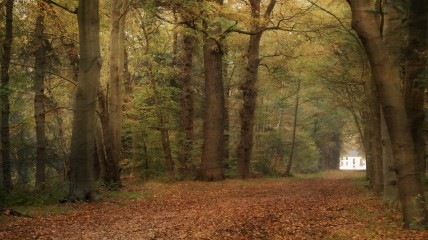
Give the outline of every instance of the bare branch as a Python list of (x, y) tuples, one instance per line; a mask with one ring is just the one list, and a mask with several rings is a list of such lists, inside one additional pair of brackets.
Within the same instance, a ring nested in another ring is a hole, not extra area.
[(271, 0), (267, 8), (266, 9), (265, 14), (264, 12), (264, 17), (265, 19), (269, 18), (269, 17), (271, 14), (275, 6), (276, 2), (276, 0)]
[(69, 9), (69, 8), (66, 7), (55, 2), (51, 0), (41, 0), (49, 4), (51, 4), (63, 9), (64, 10), (68, 12), (73, 14), (77, 14), (78, 10), (77, 7), (74, 11)]
[(296, 59), (303, 56), (304, 55), (289, 55), (282, 53), (273, 53), (275, 54), (271, 54), (265, 55), (260, 57), (260, 62), (267, 58), (272, 58), (276, 57), (283, 56), (289, 59)]
[(334, 18), (336, 19), (343, 29), (351, 35), (362, 48), (359, 38), (351, 31), (351, 30), (344, 25), (340, 18), (335, 15), (335, 14), (319, 5), (311, 0), (306, 0), (309, 2), (314, 6), (318, 8), (326, 13), (330, 15)]
[(76, 82), (61, 75), (53, 72), (47, 71), (45, 71), (45, 73), (53, 75), (58, 77), (70, 83), (76, 87), (77, 87), (77, 83)]
[[(70, 83), (75, 86), (77, 86), (77, 83), (76, 82), (61, 75), (57, 73), (49, 71), (44, 71), (45, 73), (53, 75), (58, 77)], [(22, 64), (20, 63), (12, 62), (9, 64), (22, 67), (30, 68), (34, 69), (34, 66)]]

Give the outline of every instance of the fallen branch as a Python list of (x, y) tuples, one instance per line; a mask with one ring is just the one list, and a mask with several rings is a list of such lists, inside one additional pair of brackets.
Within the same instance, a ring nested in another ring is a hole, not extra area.
[(33, 218), (33, 217), (26, 214), (24, 214), (9, 208), (5, 208), (0, 206), (0, 215), (6, 216), (23, 217), (29, 218)]

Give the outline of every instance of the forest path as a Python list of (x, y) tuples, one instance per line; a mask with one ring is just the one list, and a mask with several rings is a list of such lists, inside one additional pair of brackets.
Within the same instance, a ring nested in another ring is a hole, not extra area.
[(82, 203), (51, 206), (58, 213), (36, 214), (34, 218), (8, 218), (0, 223), (0, 239), (168, 239), (383, 239), (428, 239), (428, 231), (407, 231), (401, 229), (399, 213), (381, 204), (381, 198), (367, 191), (361, 178), (361, 173), (343, 172), (336, 171), (320, 177), (283, 179), (228, 180), (220, 182), (205, 183), (192, 181), (168, 184), (151, 182), (143, 184), (128, 185), (123, 191), (98, 203)]

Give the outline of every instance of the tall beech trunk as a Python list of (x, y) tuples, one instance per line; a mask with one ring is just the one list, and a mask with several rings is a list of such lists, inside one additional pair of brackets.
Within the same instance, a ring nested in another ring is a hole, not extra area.
[(95, 137), (95, 142), (97, 154), (96, 153), (97, 157), (94, 161), (98, 161), (99, 163), (99, 175), (98, 177), (104, 180), (105, 178), (107, 162), (106, 164), (106, 158), (105, 145), (103, 140), (103, 136), (101, 123), (96, 122)]
[(298, 116), (299, 102), (300, 98), (299, 97), (301, 85), (301, 81), (299, 80), (297, 80), (296, 96), (295, 101), (294, 117), (293, 124), (292, 139), (290, 151), (289, 160), (287, 163), (286, 168), (284, 175), (286, 176), (290, 176), (290, 173), (293, 161), (295, 151), (296, 139), (297, 124)]
[[(402, 53), (405, 31), (405, 26), (403, 23), (406, 16), (400, 9), (404, 9), (403, 1), (399, 0), (387, 0), (378, 2), (378, 8), (380, 15), (380, 30), (383, 41), (388, 50), (390, 60), (397, 66), (401, 65), (403, 61)], [(397, 183), (396, 174), (394, 170), (395, 166), (392, 150), (391, 142), (383, 113), (381, 109), (381, 120), (382, 154), (383, 161), (383, 165), (384, 185), (384, 200), (393, 205), (398, 199)], [(396, 84), (400, 84), (401, 79), (395, 79)], [(399, 71), (399, 69), (395, 69), (395, 71)]]
[(392, 151), (391, 142), (389, 136), (388, 130), (386, 124), (382, 111), (381, 112), (381, 121), (382, 149), (383, 170), (384, 182), (383, 198), (386, 203), (390, 205), (395, 205), (398, 200), (397, 181), (397, 177), (394, 168), (395, 165)]
[(383, 110), (388, 131), (390, 135), (393, 153), (396, 164), (398, 193), (402, 207), (403, 219), (405, 228), (416, 227), (422, 227), (427, 221), (426, 206), (421, 179), (420, 172), (416, 163), (416, 151), (411, 132), (410, 126), (410, 122), (407, 116), (404, 100), (401, 96), (399, 85), (396, 84), (399, 78), (399, 72), (393, 70), (400, 68), (389, 57), (388, 50), (382, 40), (375, 15), (371, 9), (369, 0), (347, 0), (352, 10), (352, 26), (360, 38), (366, 51), (371, 67), (372, 75), (375, 81), (379, 94), (380, 100)]
[(248, 62), (245, 71), (245, 79), (240, 88), (241, 88), (243, 99), (243, 105), (240, 112), (241, 124), (241, 132), (240, 141), (237, 148), (237, 161), (238, 172), (241, 178), (248, 178), (250, 175), (250, 167), (251, 155), (253, 144), (254, 124), (254, 120), (257, 98), (257, 94), (256, 83), (258, 78), (259, 58), (260, 41), (263, 33), (258, 33), (250, 36), (250, 40), (247, 53), (248, 55)]
[(411, 0), (409, 8), (408, 29), (409, 29), (407, 42), (406, 59), (405, 90), (405, 102), (407, 111), (409, 118), (413, 139), (415, 143), (417, 157), (416, 159), (418, 168), (423, 175), (426, 169), (425, 154), (424, 123), (425, 116), (424, 107), (424, 95), (426, 87), (426, 83), (424, 81), (425, 76), (424, 75), (427, 64), (427, 37), (428, 7), (426, 1)]
[(73, 122), (71, 145), (70, 168), (70, 197), (77, 200), (87, 200), (92, 201), (97, 197), (96, 193), (94, 171), (94, 146), (96, 117), (95, 117), (97, 96), (100, 78), (101, 60), (99, 38), (99, 0), (79, 0), (78, 13), (79, 40), (80, 44), (79, 76), (76, 94)]
[[(405, 23), (408, 20), (406, 14), (402, 9), (406, 9), (407, 1), (399, 0), (382, 0), (382, 9), (380, 10), (381, 16), (380, 24), (380, 29), (383, 42), (388, 49), (389, 55), (390, 60), (394, 62), (397, 66), (402, 65), (404, 60), (403, 51), (403, 44), (405, 40), (407, 32), (407, 27)], [(396, 83), (401, 85), (401, 79), (397, 79), (394, 81), (400, 81)]]
[(110, 35), (109, 70), (109, 78), (108, 87), (106, 115), (102, 125), (103, 127), (103, 134), (106, 151), (106, 162), (104, 180), (108, 186), (112, 185), (121, 186), (119, 166), (121, 143), (122, 117), (122, 86), (124, 74), (124, 46), (126, 11), (126, 0), (113, 0), (111, 4), (110, 25)]
[(108, 100), (103, 91), (99, 91), (98, 96), (99, 116), (101, 125), (102, 141), (98, 141), (98, 143), (102, 142), (103, 146), (104, 155), (99, 155), (99, 157), (104, 156), (104, 159), (96, 159), (104, 166), (100, 167), (105, 171), (101, 171), (100, 176), (103, 180), (105, 185), (112, 190), (113, 190), (120, 186), (120, 179), (118, 163), (115, 159), (114, 147), (111, 147), (115, 144), (113, 142), (114, 140), (110, 126), (110, 122), (108, 108)]
[[(230, 104), (229, 97), (231, 85), (231, 81), (229, 80), (232, 78), (227, 75), (229, 74), (228, 67), (228, 63), (227, 61), (223, 61), (223, 66), (222, 70), (223, 70), (224, 92), (224, 147), (225, 145), (224, 150), (223, 161), (224, 161), (223, 165), (226, 169), (229, 168), (230, 148), (230, 127), (229, 120), (230, 122), (229, 107)], [(228, 48), (227, 43), (223, 43), (223, 55), (226, 56), (228, 55)]]
[[(240, 113), (241, 123), (240, 140), (237, 149), (237, 169), (241, 178), (248, 178), (250, 175), (250, 163), (253, 144), (254, 126), (254, 121), (257, 99), (257, 89), (256, 85), (258, 78), (258, 70), (260, 62), (259, 56), (260, 50), (260, 43), (263, 33), (264, 25), (260, 24), (261, 12), (261, 0), (252, 0), (250, 3), (253, 22), (251, 30), (257, 34), (250, 35), (250, 38), (247, 51), (248, 60), (247, 65), (245, 70), (244, 81), (241, 85), (242, 96), (243, 98), (243, 105)], [(276, 3), (276, 0), (271, 0), (263, 16), (264, 20), (268, 19)]]
[(34, 100), (34, 114), (37, 144), (36, 157), (36, 173), (35, 186), (40, 189), (43, 189), (45, 184), (45, 175), (46, 155), (47, 157), (46, 148), (45, 123), (45, 107), (44, 100), (45, 96), (44, 92), (45, 88), (44, 83), (45, 78), (46, 58), (44, 44), (44, 17), (45, 13), (42, 4), (39, 8), (39, 14), (37, 17), (34, 38), (34, 44), (36, 49), (34, 53), (35, 59), (35, 69), (34, 92), (35, 93)]
[(373, 154), (373, 191), (379, 193), (383, 191), (383, 170), (382, 153), (381, 130), (380, 107), (380, 102), (376, 101), (372, 103), (371, 108), (372, 112), (371, 117), (372, 117), (371, 122), (371, 139), (372, 143), (371, 146)]
[[(206, 107), (205, 111), (203, 133), (204, 138), (202, 152), (201, 163), (197, 178), (203, 181), (214, 181), (224, 179), (223, 162), (225, 148), (224, 129), (224, 93), (222, 64), (223, 54), (222, 43), (218, 36), (221, 32), (221, 26), (219, 22), (207, 23), (206, 21), (204, 24), (210, 36), (217, 36), (217, 40), (207, 36), (204, 39), (203, 54), (204, 52), (204, 70)], [(223, 5), (223, 0), (210, 0), (219, 5)]]
[[(363, 145), (365, 153), (366, 163), (366, 179), (370, 181), (369, 182), (370, 187), (372, 187), (373, 179), (373, 168), (374, 164), (372, 150), (371, 152), (372, 146), (371, 148), (370, 124), (370, 120), (369, 111), (370, 107), (368, 101), (368, 95), (367, 97), (367, 102), (365, 107), (366, 107), (362, 114), (363, 124), (363, 132), (364, 136), (363, 141)], [(369, 91), (366, 87), (365, 90), (367, 92)]]
[(180, 74), (181, 96), (180, 100), (181, 104), (181, 136), (179, 145), (182, 146), (178, 155), (179, 169), (181, 176), (188, 176), (190, 172), (193, 148), (194, 134), (194, 125), (193, 121), (194, 115), (194, 95), (192, 87), (192, 73), (193, 65), (192, 61), (193, 57), (195, 38), (191, 33), (185, 32), (182, 38), (182, 50), (180, 53)]
[(370, 151), (370, 185), (375, 192), (379, 193), (383, 191), (383, 179), (382, 154), (381, 131), (380, 104), (378, 95), (375, 84), (372, 78), (367, 78), (366, 86), (366, 91), (368, 102), (368, 110), (369, 114), (368, 125), (368, 131), (369, 147), (368, 151)]
[(3, 53), (1, 65), (1, 84), (0, 88), (1, 92), (0, 96), (1, 110), (0, 132), (1, 142), (1, 154), (2, 168), (3, 186), (6, 191), (12, 190), (11, 166), (10, 153), (10, 142), (9, 119), (10, 109), (9, 94), (9, 69), (10, 65), (11, 55), (13, 36), (13, 10), (14, 0), (5, 0), (6, 9), (5, 36), (3, 43)]

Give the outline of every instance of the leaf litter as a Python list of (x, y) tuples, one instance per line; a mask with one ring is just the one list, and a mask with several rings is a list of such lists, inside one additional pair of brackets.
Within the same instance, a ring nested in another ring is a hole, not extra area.
[(191, 181), (171, 183), (150, 182), (142, 184), (128, 183), (122, 192), (136, 192), (132, 198), (121, 197), (105, 198), (102, 202), (69, 204), (73, 210), (60, 214), (39, 214), (29, 218), (8, 217), (0, 223), (0, 240), (17, 239), (166, 239), (274, 239), (402, 239), (428, 239), (428, 230), (404, 230), (401, 226), (401, 216), (398, 211), (382, 204), (382, 199), (356, 183), (355, 174), (350, 177), (343, 173), (331, 172), (329, 176), (323, 177), (286, 180), (282, 179), (229, 180), (205, 183)]

